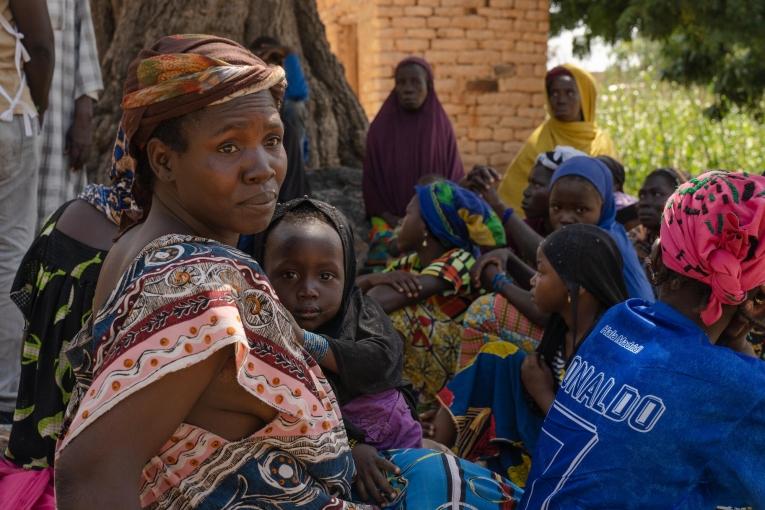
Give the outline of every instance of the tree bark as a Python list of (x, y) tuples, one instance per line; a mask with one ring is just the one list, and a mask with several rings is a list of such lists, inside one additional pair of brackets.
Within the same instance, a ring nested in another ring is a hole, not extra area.
[(246, 45), (262, 34), (275, 37), (299, 53), (310, 89), (308, 108), (310, 114), (306, 125), (311, 151), (309, 166), (314, 168), (344, 165), (359, 168), (363, 160), (364, 136), (367, 126), (366, 116), (345, 78), (342, 66), (329, 47), (324, 26), (320, 20), (315, 0), (164, 0), (160, 2), (153, 0), (90, 0), (105, 87), (95, 111), (94, 155), (89, 166), (98, 169), (98, 180), (103, 180), (109, 167), (116, 128), (121, 115), (120, 102), (128, 65), (142, 47), (149, 45), (162, 36), (177, 33), (209, 33), (229, 38)]

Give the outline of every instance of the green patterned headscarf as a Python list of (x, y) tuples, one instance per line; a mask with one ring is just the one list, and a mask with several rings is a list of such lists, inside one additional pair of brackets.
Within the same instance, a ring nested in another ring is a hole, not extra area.
[(440, 181), (426, 186), (417, 186), (416, 190), (423, 219), (433, 235), (447, 246), (454, 246), (470, 252), (477, 256), (481, 253), (479, 247), (494, 247), (506, 245), (506, 237), (501, 220), (483, 199), (474, 193), (450, 181)]

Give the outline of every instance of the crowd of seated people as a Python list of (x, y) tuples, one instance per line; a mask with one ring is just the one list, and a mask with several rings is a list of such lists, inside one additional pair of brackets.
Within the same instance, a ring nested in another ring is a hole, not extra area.
[[(395, 86), (369, 129), (362, 190), (372, 231), (369, 260), (356, 261), (354, 232), (345, 215), (333, 205), (307, 197), (278, 201), (288, 169), (282, 118), (286, 73), (231, 40), (205, 34), (165, 36), (142, 50), (129, 66), (108, 185), (92, 185), (48, 220), (21, 264), (12, 293), (27, 322), (20, 388), (9, 443), (0, 464), (0, 506), (62, 509), (121, 508), (440, 509), (598, 509), (756, 507), (765, 505), (765, 396), (765, 367), (751, 344), (765, 319), (765, 176), (713, 170), (692, 178), (670, 167), (649, 172), (635, 200), (624, 192), (625, 173), (608, 134), (595, 124), (596, 86), (590, 74), (570, 64), (554, 68), (545, 77), (549, 118), (536, 129), (504, 175), (487, 165), (464, 172), (451, 123), (436, 95), (432, 68), (421, 58), (406, 58), (395, 68)], [(254, 235), (246, 252), (237, 249), (241, 237)]]

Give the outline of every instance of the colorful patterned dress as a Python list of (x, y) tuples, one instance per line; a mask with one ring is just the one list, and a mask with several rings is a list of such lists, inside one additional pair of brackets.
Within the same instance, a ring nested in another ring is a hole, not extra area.
[(535, 350), (544, 332), (544, 328), (533, 323), (502, 295), (497, 293), (491, 293), (482, 296), (475, 300), (466, 311), (464, 316), (459, 366), (463, 368), (470, 364), (485, 344), (495, 341), (507, 341), (529, 353)]
[(395, 328), (405, 338), (404, 376), (419, 393), (419, 403), (422, 410), (435, 406), (435, 396), (457, 370), (461, 344), (462, 317), (474, 295), (469, 272), (475, 262), (473, 255), (463, 249), (452, 249), (423, 268), (416, 253), (396, 260), (387, 268), (386, 272), (401, 270), (441, 279), (449, 283), (449, 289), (441, 294), (433, 296), (422, 302), (404, 307), (389, 314)]
[(170, 509), (268, 508), (291, 509), (344, 509), (367, 508), (348, 502), (354, 467), (336, 400), (318, 365), (295, 343), (290, 321), (258, 264), (241, 252), (211, 240), (188, 236), (166, 235), (150, 243), (138, 255), (96, 317), (82, 330), (68, 354), (78, 381), (67, 414), (66, 430), (58, 447), (59, 453), (90, 424), (129, 396), (166, 375), (198, 363), (220, 349), (234, 345), (238, 382), (244, 389), (278, 411), (273, 421), (243, 440), (229, 441), (201, 428), (183, 422), (144, 468), (139, 495), (142, 507)]
[(93, 297), (97, 281), (106, 252), (83, 244), (56, 230), (56, 223), (71, 202), (58, 209), (47, 222), (22, 261), (11, 291), (11, 297), (24, 314), (27, 326), (23, 347), (21, 372), (17, 402), (9, 444), (4, 456), (20, 467), (41, 469), (52, 466), (55, 449), (69, 397), (75, 384), (74, 375), (66, 357), (60, 355), (91, 315)]

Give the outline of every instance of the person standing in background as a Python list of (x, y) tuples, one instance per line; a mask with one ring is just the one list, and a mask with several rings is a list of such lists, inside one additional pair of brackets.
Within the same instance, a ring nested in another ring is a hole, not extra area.
[(42, 150), (38, 188), (37, 229), (41, 227), (46, 218), (66, 202), (73, 199), (83, 189), (88, 175), (84, 168), (91, 147), (93, 106), (103, 86), (90, 8), (88, 0), (46, 0), (54, 33), (56, 54), (55, 67), (49, 98), (49, 112), (43, 127)]
[(282, 44), (275, 38), (263, 36), (254, 40), (250, 47), (251, 51), (269, 64), (283, 66), (287, 79), (287, 88), (285, 92), (283, 104), (280, 112), (284, 127), (284, 136), (283, 143), (287, 153), (288, 163), (287, 175), (279, 193), (279, 202), (282, 203), (311, 194), (305, 172), (305, 159), (304, 144), (306, 139), (305, 122), (307, 114), (306, 104), (309, 94), (309, 89), (303, 72), (298, 54), (290, 48)]
[(34, 237), (36, 213), (36, 191), (40, 150), (39, 127), (47, 107), (54, 62), (54, 38), (45, 0), (0, 0), (0, 320), (0, 414), (0, 428), (10, 425), (15, 404), (19, 373), (19, 361), (24, 323), (22, 315), (10, 298), (9, 292), (19, 265)]
[(503, 202), (521, 214), (522, 194), (538, 154), (552, 150), (558, 145), (570, 146), (591, 156), (607, 155), (616, 158), (616, 150), (610, 136), (596, 124), (597, 87), (593, 76), (585, 70), (571, 64), (564, 64), (548, 71), (545, 78), (546, 110), (548, 117), (528, 138), (505, 173), (497, 191)]

